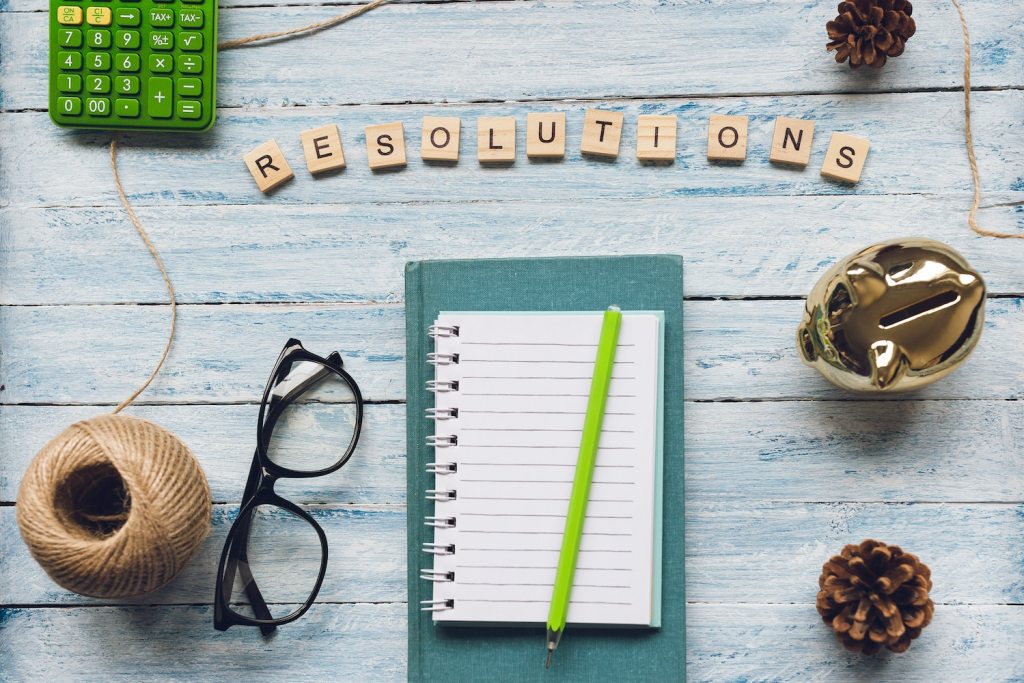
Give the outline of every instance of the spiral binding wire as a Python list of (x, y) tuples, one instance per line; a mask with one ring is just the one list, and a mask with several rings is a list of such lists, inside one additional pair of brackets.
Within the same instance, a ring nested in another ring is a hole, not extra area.
[(435, 325), (428, 326), (428, 334), (431, 338), (448, 337), (455, 337), (459, 336), (459, 326)]
[(439, 420), (456, 419), (459, 413), (458, 408), (454, 407), (442, 408), (437, 408), (425, 408), (425, 414), (428, 419)]
[[(455, 581), (455, 571), (431, 568), (420, 569), (420, 578), (435, 583), (450, 583)], [(439, 424), (444, 421), (458, 419), (459, 412), (457, 407), (433, 407), (425, 409), (425, 416)], [(427, 362), (435, 367), (457, 365), (461, 359), (458, 353), (434, 351), (426, 355)], [(434, 449), (449, 448), (458, 446), (458, 436), (454, 434), (434, 434), (426, 436), (426, 444)], [(459, 380), (439, 380), (435, 378), (426, 382), (427, 391), (437, 394), (459, 392)], [(424, 524), (435, 529), (451, 529), (456, 527), (456, 516), (438, 514), (424, 516)], [(439, 458), (436, 462), (426, 463), (425, 470), (437, 477), (451, 475), (457, 473), (457, 463), (446, 462)], [(438, 488), (426, 490), (426, 498), (437, 505), (456, 500), (457, 493), (455, 489)], [(455, 543), (435, 542), (423, 543), (422, 551), (427, 554), (437, 556), (455, 555)], [(437, 612), (454, 609), (455, 603), (453, 597), (421, 601), (421, 611)], [(433, 339), (459, 337), (459, 327), (455, 325), (435, 325), (428, 328), (428, 335)]]
[(455, 545), (447, 543), (425, 542), (422, 547), (423, 552), (435, 555), (455, 555)]
[(425, 568), (421, 570), (420, 578), (424, 580), (435, 582), (454, 582), (455, 578), (455, 571), (449, 571), (429, 569)]
[(459, 387), (459, 380), (428, 380), (426, 383), (427, 390), (434, 393), (445, 393), (458, 391)]
[(425, 611), (436, 612), (454, 609), (454, 599), (439, 599), (435, 600), (427, 600), (421, 601), (421, 611)]

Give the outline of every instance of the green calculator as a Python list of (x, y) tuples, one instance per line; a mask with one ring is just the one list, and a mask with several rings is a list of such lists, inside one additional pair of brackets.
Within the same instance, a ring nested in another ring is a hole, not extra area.
[(135, 129), (169, 131), (202, 131), (212, 126), (215, 116), (216, 56), (217, 44), (217, 0), (50, 0), (50, 63), (49, 108), (51, 118), (60, 126), (94, 129)]

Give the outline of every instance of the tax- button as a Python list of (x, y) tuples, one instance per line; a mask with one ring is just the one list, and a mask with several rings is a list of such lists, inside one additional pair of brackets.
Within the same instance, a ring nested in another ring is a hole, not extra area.
[(202, 93), (202, 81), (198, 78), (184, 77), (176, 80), (177, 94), (181, 96), (194, 97), (199, 97)]
[(170, 118), (173, 110), (172, 91), (172, 79), (165, 77), (152, 77), (148, 79), (146, 91), (148, 93), (147, 102), (147, 108), (148, 114), (154, 118)]

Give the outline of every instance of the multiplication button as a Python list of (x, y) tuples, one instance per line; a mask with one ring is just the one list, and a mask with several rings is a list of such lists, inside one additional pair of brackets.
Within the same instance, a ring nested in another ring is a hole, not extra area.
[(165, 77), (150, 77), (147, 82), (147, 113), (154, 118), (170, 118), (173, 112), (172, 79)]
[(173, 69), (173, 56), (166, 54), (150, 54), (148, 61), (148, 67), (151, 72), (158, 73), (170, 73)]

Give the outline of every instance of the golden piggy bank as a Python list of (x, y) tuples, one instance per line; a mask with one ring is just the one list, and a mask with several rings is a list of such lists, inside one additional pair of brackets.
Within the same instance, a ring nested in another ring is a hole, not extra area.
[(797, 342), (802, 358), (835, 385), (855, 391), (900, 392), (920, 388), (952, 372), (973, 350), (982, 332), (986, 288), (980, 275), (953, 248), (926, 238), (904, 238), (873, 245), (838, 262), (823, 275), (807, 298), (802, 324), (797, 331)]

